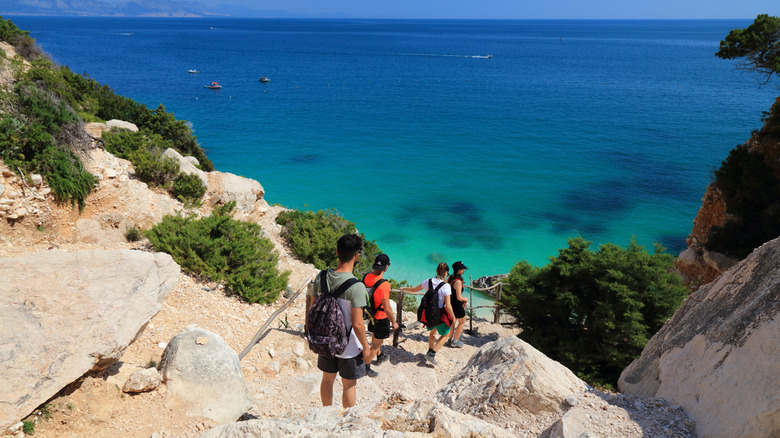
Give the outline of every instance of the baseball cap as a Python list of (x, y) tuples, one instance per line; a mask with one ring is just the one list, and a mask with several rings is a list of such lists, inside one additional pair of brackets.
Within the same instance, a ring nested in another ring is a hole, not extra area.
[(385, 254), (381, 254), (377, 255), (374, 262), (373, 269), (383, 270), (389, 266), (390, 262), (390, 261), (389, 257)]
[(456, 271), (462, 269), (467, 270), (468, 268), (464, 265), (462, 261), (457, 261), (453, 263), (452, 267), (453, 271)]

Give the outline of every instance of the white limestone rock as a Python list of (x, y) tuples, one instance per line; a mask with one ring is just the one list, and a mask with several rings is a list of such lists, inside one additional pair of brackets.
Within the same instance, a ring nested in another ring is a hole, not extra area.
[(130, 376), (123, 386), (123, 392), (128, 393), (138, 393), (152, 391), (159, 387), (162, 382), (162, 376), (156, 368), (149, 368), (137, 371), (130, 375)]
[(162, 302), (173, 289), (180, 275), (180, 268), (168, 254), (126, 250), (93, 250), (71, 252), (57, 250), (40, 252), (21, 257), (0, 259), (0, 307), (3, 311), (0, 321), (0, 364), (0, 428), (6, 427), (24, 417), (63, 388), (91, 370), (105, 368), (118, 360), (129, 344), (137, 338), (149, 320), (161, 310)]
[(197, 168), (189, 158), (193, 158), (197, 164), (197, 160), (192, 157), (185, 157), (173, 149), (167, 148), (161, 156), (174, 159), (179, 163), (181, 173), (192, 174), (198, 176), (206, 187), (209, 187), (209, 180), (205, 172)]
[(702, 287), (687, 298), (669, 321), (648, 343), (639, 358), (623, 371), (619, 380), (619, 387), (623, 393), (663, 398), (684, 408), (696, 424), (696, 430), (699, 437), (774, 436), (780, 434), (780, 333), (780, 238), (766, 243), (714, 281)]
[(252, 404), (251, 396), (242, 375), (240, 362), (237, 355), (218, 335), (200, 328), (192, 328), (176, 335), (169, 341), (161, 359), (160, 368), (167, 390), (166, 406), (191, 417), (205, 417), (219, 423), (236, 420), (251, 408)]
[(106, 125), (109, 130), (122, 130), (134, 132), (138, 132), (139, 130), (136, 124), (124, 121), (115, 119), (113, 119), (106, 122)]
[(463, 370), (452, 378), (448, 384), (438, 391), (436, 399), (456, 411), (466, 413), (488, 421), (519, 422), (530, 419), (541, 413), (560, 413), (567, 397), (578, 397), (587, 389), (587, 385), (561, 364), (548, 358), (529, 344), (514, 336), (509, 336), (487, 344), (474, 355)]

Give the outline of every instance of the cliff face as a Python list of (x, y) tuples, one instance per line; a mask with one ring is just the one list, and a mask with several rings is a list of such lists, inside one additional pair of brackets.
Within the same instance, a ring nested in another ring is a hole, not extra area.
[[(776, 187), (769, 187), (756, 182), (755, 167), (751, 167), (743, 161), (737, 161), (731, 154), (718, 171), (724, 174), (729, 173), (721, 179), (728, 180), (728, 189), (720, 188), (717, 180), (708, 186), (702, 200), (702, 205), (694, 221), (692, 231), (687, 240), (688, 248), (681, 253), (678, 262), (678, 269), (692, 284), (707, 284), (737, 263), (739, 256), (726, 256), (722, 248), (718, 251), (714, 250), (713, 232), (728, 226), (739, 230), (737, 236), (732, 236), (731, 240), (755, 242), (747, 248), (752, 249), (777, 236), (777, 226), (770, 225), (776, 221), (780, 204), (778, 197), (780, 181), (780, 96), (773, 105), (762, 129), (754, 133), (748, 141), (736, 149), (744, 149), (748, 155), (761, 162), (766, 173), (773, 174), (774, 178), (764, 178)], [(774, 193), (756, 204), (754, 200), (744, 201), (747, 197), (757, 192)], [(744, 212), (740, 215), (730, 212), (741, 211), (748, 202), (753, 202), (757, 211)], [(729, 160), (730, 169), (725, 169)]]

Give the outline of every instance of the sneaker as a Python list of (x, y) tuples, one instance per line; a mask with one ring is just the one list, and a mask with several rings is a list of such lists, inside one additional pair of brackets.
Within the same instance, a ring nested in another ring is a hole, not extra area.
[(378, 376), (378, 372), (371, 369), (370, 366), (366, 366), (366, 376), (371, 377), (376, 377)]
[(425, 357), (428, 362), (433, 365), (438, 365), (438, 363), (435, 358), (435, 354), (427, 353), (426, 353)]
[(445, 344), (446, 347), (453, 347), (453, 343), (452, 339), (448, 339)]
[(462, 341), (460, 340), (459, 340), (452, 343), (452, 347), (458, 348), (462, 348), (464, 345)]
[(375, 357), (375, 364), (378, 365), (387, 360), (388, 360), (388, 355), (386, 354), (382, 354)]

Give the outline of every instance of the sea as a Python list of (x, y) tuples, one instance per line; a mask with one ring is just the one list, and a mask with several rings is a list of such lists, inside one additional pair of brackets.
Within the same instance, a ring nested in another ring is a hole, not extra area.
[[(352, 221), (392, 259), (387, 276), (417, 284), (434, 274), (437, 263), (463, 261), (471, 278), (508, 273), (519, 260), (541, 267), (576, 235), (593, 242), (592, 249), (609, 242), (624, 246), (634, 238), (652, 252), (657, 242), (676, 255), (682, 250), (712, 173), (730, 151), (762, 126), (762, 116), (778, 95), (777, 82), (759, 87), (759, 77), (715, 56), (720, 41), (731, 29), (748, 27), (752, 20), (406, 20), (46, 17), (8, 17), (30, 34), (58, 64), (66, 65), (153, 109), (162, 104), (178, 118), (186, 120), (218, 170), (256, 179), (264, 186), (267, 202), (303, 210), (332, 209)], [(204, 88), (217, 81), (221, 90)]]

